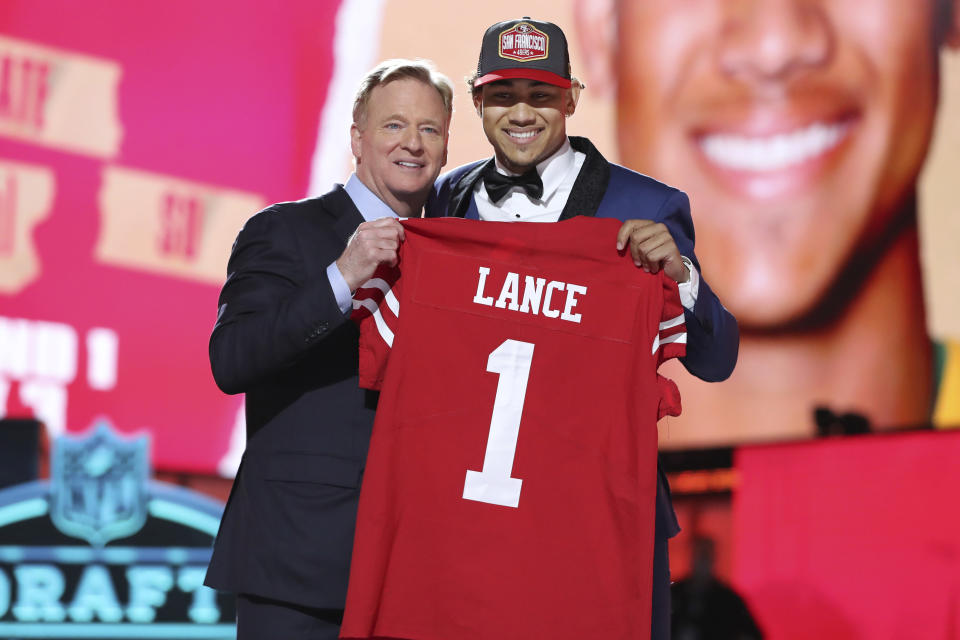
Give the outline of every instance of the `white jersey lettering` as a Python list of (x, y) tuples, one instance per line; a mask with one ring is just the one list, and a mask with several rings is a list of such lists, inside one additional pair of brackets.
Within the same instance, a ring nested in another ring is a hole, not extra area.
[(493, 298), (490, 296), (483, 296), (486, 279), (490, 272), (489, 267), (479, 267), (479, 276), (477, 292), (472, 301), (475, 303), (488, 306), (492, 306), (493, 302)]
[(507, 300), (509, 300), (509, 309), (515, 311), (519, 309), (518, 301), (519, 291), (519, 278), (518, 274), (509, 271), (502, 287), (501, 293), (495, 305), (498, 308), (507, 308)]
[[(480, 266), (478, 270), (478, 278), (476, 294), (473, 298), (474, 303), (527, 314), (540, 315), (551, 318), (577, 323), (581, 322), (582, 314), (572, 312), (580, 300), (579, 296), (584, 296), (587, 292), (587, 287), (556, 280), (547, 281), (546, 278), (527, 275), (523, 277), (522, 289), (519, 273), (507, 271), (503, 280), (500, 292), (494, 303), (494, 297), (486, 292), (487, 279), (491, 274), (491, 267)], [(556, 307), (552, 306), (554, 293), (565, 292), (565, 298), (561, 306), (558, 299)], [(492, 287), (499, 278), (494, 274), (491, 283)]]

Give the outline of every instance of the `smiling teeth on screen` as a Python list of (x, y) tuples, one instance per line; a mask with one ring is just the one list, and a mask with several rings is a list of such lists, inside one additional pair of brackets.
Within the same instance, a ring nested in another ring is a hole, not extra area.
[(531, 138), (539, 132), (536, 131), (530, 131), (526, 132), (507, 132), (511, 137), (521, 139), (527, 139)]
[(773, 171), (799, 164), (824, 153), (835, 147), (846, 134), (847, 126), (843, 124), (827, 124), (818, 122), (790, 132), (760, 137), (729, 134), (716, 134), (705, 136), (701, 139), (700, 144), (706, 156), (716, 164), (727, 169), (757, 171)]

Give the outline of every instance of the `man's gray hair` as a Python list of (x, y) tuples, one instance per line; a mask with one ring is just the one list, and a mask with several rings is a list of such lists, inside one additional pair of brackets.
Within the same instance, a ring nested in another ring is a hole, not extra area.
[(452, 115), (453, 99), (453, 85), (446, 76), (437, 71), (433, 63), (429, 60), (396, 58), (383, 61), (368, 72), (361, 82), (355, 97), (353, 109), (353, 122), (358, 125), (362, 124), (362, 120), (365, 115), (370, 96), (374, 88), (399, 79), (410, 78), (418, 80), (435, 88), (442, 98), (448, 121)]

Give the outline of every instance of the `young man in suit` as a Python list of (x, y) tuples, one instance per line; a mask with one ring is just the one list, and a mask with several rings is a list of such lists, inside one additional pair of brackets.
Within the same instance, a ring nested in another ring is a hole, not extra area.
[(352, 291), (371, 276), (380, 263), (394, 264), (403, 233), (398, 217), (418, 216), (446, 157), (447, 136), (452, 107), (452, 88), (448, 80), (423, 61), (389, 60), (374, 68), (362, 82), (354, 103), (351, 145), (357, 169), (347, 182), (321, 197), (272, 205), (249, 219), (235, 241), (228, 266), (228, 278), (220, 294), (218, 318), (210, 340), (210, 360), (216, 383), (226, 393), (246, 393), (247, 447), (220, 525), (206, 580), (208, 586), (237, 593), (238, 638), (336, 639), (344, 606), (359, 492), (377, 397), (358, 388), (358, 332), (349, 319)]
[[(470, 80), (474, 104), (494, 152), (494, 158), (465, 165), (439, 178), (428, 208), (428, 216), (450, 215), (483, 220), (552, 222), (580, 215), (611, 217), (624, 222), (616, 239), (611, 238), (611, 248), (630, 252), (638, 267), (654, 272), (662, 269), (679, 284), (688, 334), (687, 356), (682, 360), (688, 371), (707, 381), (721, 381), (730, 375), (737, 360), (738, 334), (736, 320), (721, 304), (701, 276), (693, 244), (693, 226), (685, 193), (620, 166), (608, 163), (587, 138), (567, 137), (565, 120), (574, 114), (582, 85), (571, 75), (566, 40), (562, 30), (552, 23), (522, 18), (492, 25), (483, 37), (477, 72)], [(652, 638), (669, 638), (669, 574), (666, 540), (679, 532), (665, 480), (661, 473), (658, 492), (655, 545)]]

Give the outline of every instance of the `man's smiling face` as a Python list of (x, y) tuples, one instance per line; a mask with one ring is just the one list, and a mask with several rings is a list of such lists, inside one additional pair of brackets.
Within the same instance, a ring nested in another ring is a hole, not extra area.
[(524, 79), (494, 81), (484, 85), (474, 95), (474, 104), (481, 116), (485, 134), (494, 148), (497, 158), (504, 167), (516, 173), (524, 173), (549, 157), (561, 147), (566, 137), (566, 116), (572, 114), (576, 106), (572, 91), (546, 83)]
[(446, 160), (448, 120), (442, 97), (436, 89), (427, 83), (411, 78), (402, 78), (374, 88), (360, 123), (352, 126), (352, 149), (357, 162), (357, 177), (394, 211), (400, 211), (399, 203), (422, 203)]
[(726, 2), (722, 0), (636, 0), (619, 3), (619, 51), (615, 54), (620, 152), (625, 164), (687, 190), (695, 204), (698, 254), (709, 267), (712, 286), (744, 326), (771, 328), (802, 319), (817, 308), (831, 286), (844, 277), (850, 264), (876, 252), (912, 193), (931, 135), (937, 90), (937, 43), (933, 41), (933, 1), (873, 0), (864, 3), (816, 0)]

